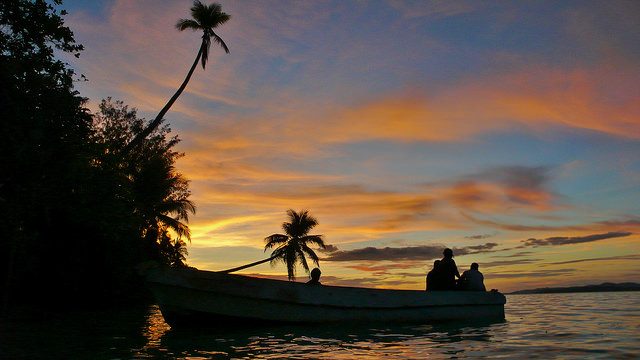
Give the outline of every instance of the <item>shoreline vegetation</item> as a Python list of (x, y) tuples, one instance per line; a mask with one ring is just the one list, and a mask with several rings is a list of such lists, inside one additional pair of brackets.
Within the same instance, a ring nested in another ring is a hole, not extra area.
[(627, 282), (625, 283), (606, 283), (582, 286), (562, 287), (550, 287), (530, 289), (520, 290), (508, 293), (505, 295), (541, 294), (568, 293), (597, 292), (612, 292), (635, 291), (640, 291), (640, 283), (633, 283)]
[[(180, 139), (174, 135), (163, 117), (188, 80), (153, 122), (138, 117), (136, 109), (111, 98), (103, 99), (95, 113), (85, 107), (89, 101), (74, 86), (79, 81), (90, 81), (60, 58), (61, 53), (80, 57), (84, 47), (76, 42), (73, 31), (63, 23), (66, 10), (60, 9), (62, 1), (5, 0), (0, 3), (0, 132), (5, 135), (0, 145), (0, 261), (0, 315), (7, 315), (15, 308), (27, 305), (70, 309), (146, 302), (149, 296), (136, 269), (139, 264), (152, 261), (171, 267), (186, 267), (187, 243), (191, 239), (187, 220), (197, 210), (190, 198), (189, 181), (175, 169), (175, 161), (184, 155), (174, 149)], [(204, 21), (205, 31), (214, 24)], [(206, 59), (201, 46), (199, 59)]]

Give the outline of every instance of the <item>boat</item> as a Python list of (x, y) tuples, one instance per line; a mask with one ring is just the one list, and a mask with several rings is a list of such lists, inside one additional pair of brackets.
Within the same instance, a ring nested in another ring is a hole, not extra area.
[(304, 324), (350, 322), (362, 322), (427, 323), (453, 320), (504, 319), (505, 296), (499, 292), (398, 290), (319, 285), (309, 285), (302, 283), (253, 277), (187, 268), (182, 269), (157, 267), (146, 271), (146, 280), (167, 323), (172, 327), (190, 325), (230, 325), (246, 323), (299, 323)]

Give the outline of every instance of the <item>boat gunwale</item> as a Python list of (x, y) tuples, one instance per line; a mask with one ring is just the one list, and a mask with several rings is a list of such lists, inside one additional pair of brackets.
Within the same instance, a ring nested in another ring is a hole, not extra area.
[[(212, 280), (217, 277), (229, 277), (247, 281), (262, 281), (273, 282), (289, 286), (308, 286), (308, 284), (301, 282), (289, 281), (269, 278), (255, 277), (238, 274), (232, 274), (216, 271), (193, 269), (180, 269), (180, 273), (188, 273), (191, 279), (204, 280)], [(417, 294), (422, 293), (435, 293), (439, 294), (446, 293), (454, 293), (458, 294), (463, 293), (469, 293), (498, 294), (503, 296), (505, 295), (500, 292), (457, 290), (442, 290), (432, 291), (409, 289), (397, 289), (375, 288), (321, 284), (320, 286), (324, 288), (351, 289), (360, 291), (383, 292), (387, 293), (391, 292), (404, 293), (413, 293)], [(208, 276), (201, 276), (203, 275), (210, 275)]]
[(425, 305), (386, 307), (360, 306), (333, 305), (324, 303), (316, 303), (287, 301), (283, 300), (270, 298), (239, 295), (233, 294), (226, 292), (191, 287), (173, 284), (169, 284), (157, 282), (152, 283), (167, 287), (178, 287), (200, 292), (217, 294), (221, 294), (225, 296), (241, 299), (249, 299), (282, 304), (291, 304), (305, 306), (322, 307), (342, 309), (382, 310), (392, 310), (415, 309), (426, 308), (457, 307), (471, 307), (494, 306), (503, 306), (504, 304), (499, 303), (477, 304), (431, 304)]
[[(389, 310), (414, 309), (456, 306), (474, 307), (491, 306), (504, 306), (506, 298), (503, 294), (497, 293), (470, 291), (444, 291), (430, 292), (415, 290), (403, 290), (399, 292), (394, 290), (348, 287), (322, 285), (310, 287), (303, 283), (295, 283), (314, 291), (320, 290), (325, 291), (336, 290), (340, 292), (344, 289), (353, 289), (360, 292), (370, 292), (375, 289), (375, 295), (388, 295), (392, 294), (396, 296), (409, 295), (419, 296), (419, 301), (429, 301), (431, 296), (438, 297), (455, 294), (455, 296), (481, 294), (486, 300), (478, 302), (455, 301), (446, 303), (440, 303), (437, 298), (435, 303), (395, 305), (387, 306), (383, 304), (372, 306), (350, 305), (346, 304), (309, 301), (309, 299), (285, 300), (281, 298), (270, 296), (257, 296), (251, 293), (244, 293), (240, 294), (234, 291), (225, 291), (219, 287), (199, 286), (188, 281), (168, 281), (156, 280), (148, 278), (147, 281), (150, 285), (168, 288), (177, 288), (209, 294), (221, 295), (241, 299), (250, 299), (254, 301), (261, 301), (282, 304), (289, 304), (303, 306), (324, 307), (338, 309), (370, 309)], [(231, 280), (247, 281), (255, 280), (259, 281), (272, 279), (255, 278), (238, 275), (234, 275)], [(187, 280), (213, 281), (213, 277), (204, 277), (190, 276)], [(293, 286), (291, 282), (275, 280), (282, 285)], [(229, 274), (217, 274), (229, 279)]]

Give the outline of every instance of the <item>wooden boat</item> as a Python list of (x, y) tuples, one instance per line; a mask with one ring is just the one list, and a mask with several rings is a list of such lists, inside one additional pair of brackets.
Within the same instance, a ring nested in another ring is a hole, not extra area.
[(167, 323), (172, 326), (181, 325), (207, 324), (212, 326), (252, 322), (283, 323), (318, 323), (371, 321), (376, 322), (403, 322), (426, 323), (439, 321), (477, 319), (504, 319), (505, 296), (497, 292), (440, 291), (434, 292), (411, 290), (394, 290), (318, 285), (250, 277), (191, 269), (154, 268), (146, 271), (146, 278)]

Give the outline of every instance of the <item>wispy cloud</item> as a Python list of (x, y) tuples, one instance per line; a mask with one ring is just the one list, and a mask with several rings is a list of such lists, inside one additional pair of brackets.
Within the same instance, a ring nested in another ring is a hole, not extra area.
[(537, 258), (526, 258), (522, 259), (504, 260), (484, 262), (481, 265), (481, 267), (498, 267), (518, 265), (536, 263), (542, 260), (543, 259)]
[(640, 259), (640, 254), (634, 254), (630, 255), (626, 255), (606, 257), (593, 258), (579, 259), (563, 261), (548, 263), (553, 265), (568, 264), (572, 264), (586, 262), (614, 261), (625, 260), (636, 260)]
[(640, 221), (637, 217), (631, 216), (632, 218), (616, 219), (600, 221), (584, 224), (553, 224), (547, 225), (543, 224), (537, 225), (513, 224), (495, 220), (479, 218), (468, 213), (461, 214), (468, 220), (474, 223), (499, 229), (504, 230), (521, 232), (532, 231), (553, 231), (557, 230), (574, 231), (591, 231), (608, 230), (614, 228), (618, 231), (622, 230), (631, 232), (640, 230)]
[(466, 239), (477, 240), (489, 238), (495, 236), (495, 234), (480, 234), (476, 235), (473, 235), (465, 236)]
[[(534, 254), (534, 252), (532, 251), (521, 251), (512, 254), (504, 255), (494, 255), (491, 257), (496, 258), (512, 258), (527, 257), (530, 255)], [(511, 249), (504, 249), (503, 251), (509, 250), (513, 250)]]
[(566, 268), (564, 269), (542, 270), (538, 271), (516, 272), (500, 273), (496, 273), (492, 272), (490, 275), (490, 279), (522, 279), (543, 278), (561, 276), (565, 276), (576, 271), (576, 269)]
[(531, 246), (535, 247), (540, 246), (551, 246), (583, 243), (597, 241), (607, 239), (615, 238), (624, 237), (632, 235), (632, 232), (609, 232), (602, 234), (595, 234), (583, 236), (567, 237), (551, 237), (543, 239), (539, 239), (531, 238), (521, 242), (526, 246)]
[(371, 261), (357, 262), (359, 263), (344, 266), (347, 268), (364, 272), (371, 273), (376, 276), (399, 275), (398, 270), (403, 270), (421, 268), (424, 264), (424, 262), (419, 260), (399, 261), (389, 260), (394, 262), (392, 263), (382, 263), (375, 260)]
[(339, 250), (337, 246), (329, 244), (326, 244), (325, 248), (324, 249), (322, 248), (318, 249), (320, 252), (325, 253), (331, 253), (335, 252)]
[[(381, 190), (358, 184), (340, 183), (339, 177), (328, 176), (316, 178), (310, 173), (306, 174), (290, 170), (247, 168), (227, 166), (223, 163), (213, 163), (208, 166), (206, 161), (192, 166), (205, 167), (191, 185), (201, 202), (238, 208), (259, 206), (272, 213), (256, 220), (268, 221), (287, 208), (310, 208), (330, 226), (325, 229), (334, 233), (356, 233), (381, 234), (402, 231), (415, 231), (439, 228), (444, 229), (464, 228), (467, 221), (464, 215), (466, 211), (498, 214), (511, 213), (516, 209), (537, 213), (550, 208), (558, 196), (546, 188), (545, 180), (530, 180), (527, 176), (534, 178), (546, 169), (534, 168), (529, 170), (525, 167), (491, 169), (485, 173), (473, 174), (462, 178), (476, 177), (476, 185), (463, 186), (458, 181), (459, 177), (433, 184), (412, 186), (400, 191)], [(217, 214), (211, 214), (207, 207), (200, 207), (204, 218), (217, 218), (206, 222), (195, 220), (195, 228), (223, 229), (226, 224), (230, 225), (255, 221), (257, 215), (243, 215), (222, 218)], [(539, 194), (535, 200), (524, 201), (514, 195), (520, 186), (524, 188), (525, 184), (529, 185), (526, 191)], [(510, 175), (496, 175), (518, 173), (526, 180)], [(523, 184), (516, 184), (512, 177), (516, 178)]]
[[(327, 261), (351, 261), (355, 260), (376, 261), (417, 260), (424, 260), (442, 257), (442, 252), (446, 246), (440, 245), (426, 245), (424, 246), (396, 247), (386, 247), (382, 248), (368, 247), (360, 249), (348, 250), (342, 250), (333, 253), (323, 260)], [(486, 243), (486, 244), (456, 248), (453, 249), (455, 255), (464, 255), (490, 251), (499, 245), (496, 243)]]

